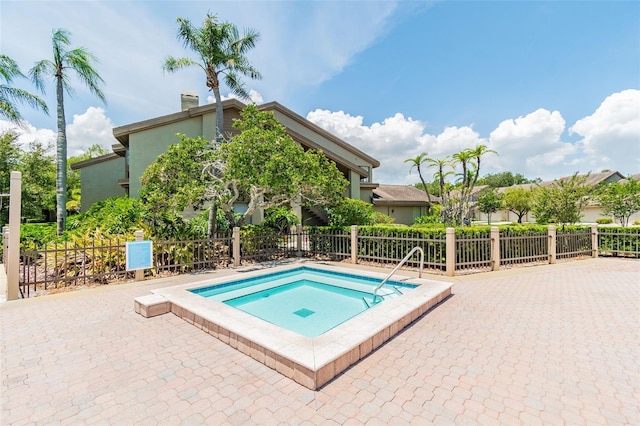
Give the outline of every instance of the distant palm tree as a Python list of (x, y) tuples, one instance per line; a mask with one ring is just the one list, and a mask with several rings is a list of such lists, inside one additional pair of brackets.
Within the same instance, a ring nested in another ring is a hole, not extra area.
[(193, 26), (189, 20), (182, 18), (177, 19), (179, 24), (178, 38), (182, 40), (185, 46), (191, 49), (199, 56), (199, 60), (194, 60), (190, 58), (177, 58), (170, 56), (166, 59), (163, 68), (166, 72), (174, 72), (182, 68), (195, 66), (201, 68), (206, 74), (206, 86), (213, 92), (216, 103), (216, 142), (221, 143), (223, 136), (223, 114), (220, 91), (220, 80), (223, 75), (224, 82), (231, 92), (244, 99), (249, 99), (249, 95), (240, 79), (239, 74), (255, 79), (261, 79), (261, 73), (250, 64), (246, 54), (254, 47), (260, 36), (258, 32), (248, 28), (241, 38), (237, 28), (234, 24), (227, 22), (218, 23), (216, 16), (208, 13), (205, 18), (201, 28)]
[(58, 235), (64, 231), (66, 222), (67, 176), (67, 152), (66, 125), (63, 94), (73, 95), (74, 91), (70, 84), (70, 71), (74, 71), (78, 79), (88, 87), (90, 91), (102, 101), (106, 103), (104, 94), (99, 86), (104, 81), (94, 68), (92, 64), (97, 62), (97, 58), (83, 47), (69, 49), (70, 42), (69, 38), (70, 34), (66, 29), (56, 29), (52, 34), (53, 56), (52, 60), (45, 59), (38, 62), (30, 71), (30, 75), (36, 87), (44, 92), (44, 77), (53, 76), (56, 82), (57, 106), (57, 152), (56, 199), (57, 229)]
[(36, 109), (39, 109), (48, 114), (48, 109), (46, 103), (37, 96), (19, 88), (11, 87), (10, 85), (15, 77), (20, 77), (25, 78), (25, 76), (20, 70), (16, 62), (8, 56), (4, 55), (0, 55), (0, 73), (5, 84), (0, 84), (0, 117), (6, 118), (13, 123), (18, 125), (22, 125), (23, 121), (22, 117), (16, 106), (17, 103), (26, 104)]
[(424, 152), (415, 157), (411, 158), (405, 160), (405, 163), (411, 163), (410, 171), (415, 167), (417, 171), (425, 192), (427, 196), (428, 202), (428, 209), (430, 212), (432, 203), (431, 198), (426, 181), (425, 180), (422, 173), (422, 165), (431, 159), (427, 157), (428, 153)]
[(498, 155), (496, 151), (489, 149), (484, 145), (477, 145), (475, 148), (470, 150), (470, 152), (476, 161), (475, 170), (475, 175), (473, 181), (472, 186), (473, 188), (476, 184), (480, 174), (481, 157), (486, 154), (493, 153)]

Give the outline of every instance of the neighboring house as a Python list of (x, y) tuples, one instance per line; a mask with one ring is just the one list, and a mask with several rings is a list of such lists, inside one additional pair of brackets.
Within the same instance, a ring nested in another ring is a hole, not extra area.
[[(180, 112), (114, 128), (112, 132), (119, 143), (113, 146), (113, 153), (74, 164), (73, 168), (81, 171), (82, 212), (88, 210), (94, 202), (116, 195), (126, 195), (137, 198), (141, 187), (140, 178), (147, 167), (172, 144), (179, 142), (176, 134), (181, 133), (191, 137), (201, 136), (210, 140), (214, 139), (216, 120), (216, 104), (198, 106), (198, 95), (184, 92), (181, 96), (182, 111)], [(306, 149), (312, 148), (322, 150), (327, 157), (334, 161), (349, 183), (345, 196), (370, 201), (371, 191), (379, 185), (372, 183), (372, 170), (380, 165), (378, 161), (339, 138), (316, 125), (277, 102), (271, 102), (257, 106), (260, 110), (273, 112), (280, 123), (285, 126), (289, 135)], [(224, 123), (223, 130), (226, 135), (232, 135), (237, 132), (232, 126), (234, 119), (240, 118), (240, 112), (246, 105), (236, 99), (222, 101), (224, 112)], [(301, 213), (304, 223), (323, 220), (322, 211), (314, 209), (302, 209)]]
[[(381, 184), (372, 191), (371, 201), (374, 207), (374, 211), (382, 213), (395, 218), (395, 223), (411, 225), (417, 217), (424, 215), (428, 213), (428, 206), (427, 197), (424, 191), (413, 186), (403, 185), (387, 185)], [(440, 199), (432, 195), (432, 203), (439, 203)]]
[[(607, 171), (596, 173), (592, 173), (586, 176), (586, 184), (595, 187), (599, 185), (605, 184), (625, 179), (625, 176), (617, 171)], [(604, 215), (601, 207), (593, 201), (582, 209), (582, 223), (596, 223), (597, 219), (610, 216)], [(507, 210), (503, 209), (492, 214), (492, 222), (517, 222), (517, 215)], [(498, 193), (504, 193), (507, 189), (520, 187), (526, 189), (533, 189), (537, 187), (551, 187), (556, 180), (550, 180), (537, 183), (516, 185), (509, 187), (498, 188)], [(487, 214), (479, 212), (475, 207), (474, 212), (476, 219), (482, 221), (487, 221)], [(535, 216), (530, 212), (523, 217), (523, 222), (535, 222)], [(640, 214), (636, 214), (631, 217), (630, 222), (640, 219)], [(640, 174), (636, 174), (631, 177), (635, 179)], [(571, 177), (564, 177), (559, 180), (568, 179)]]

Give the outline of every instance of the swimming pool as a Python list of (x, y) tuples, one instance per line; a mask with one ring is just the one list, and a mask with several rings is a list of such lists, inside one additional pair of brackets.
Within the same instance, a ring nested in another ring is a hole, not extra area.
[(294, 269), (192, 290), (195, 294), (218, 301), (241, 310), (261, 319), (308, 337), (314, 338), (386, 300), (401, 295), (417, 286), (396, 281), (388, 281), (377, 293), (382, 297), (374, 297), (374, 289), (382, 280), (378, 278), (373, 278), (333, 271), (326, 271), (303, 266)]
[[(247, 280), (269, 278), (270, 274), (289, 273), (301, 266), (333, 274), (355, 275), (370, 283), (380, 282), (390, 271), (376, 272), (366, 269), (322, 262), (301, 261), (275, 267), (259, 265), (241, 269), (216, 271), (209, 279), (152, 290), (153, 294), (136, 298), (134, 305), (136, 312), (148, 317), (170, 312), (199, 328), (221, 341), (309, 389), (315, 390), (382, 345), (403, 329), (451, 294), (451, 283), (394, 274), (394, 282), (417, 287), (410, 289), (399, 286), (395, 295), (387, 294), (386, 300), (358, 314), (315, 337), (309, 337), (261, 319), (215, 299), (228, 297), (222, 295), (206, 298), (198, 294), (214, 288), (249, 287)], [(256, 292), (237, 288), (234, 289), (246, 295)]]

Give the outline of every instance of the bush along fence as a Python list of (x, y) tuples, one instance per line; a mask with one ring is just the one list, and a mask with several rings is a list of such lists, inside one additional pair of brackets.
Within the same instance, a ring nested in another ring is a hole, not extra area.
[[(329, 227), (294, 227), (287, 233), (279, 233), (258, 227), (244, 229), (234, 228), (232, 232), (221, 233), (210, 239), (153, 242), (153, 268), (146, 271), (146, 276), (157, 276), (169, 273), (181, 273), (239, 266), (251, 263), (305, 257), (394, 267), (413, 247), (419, 246), (424, 250), (424, 268), (434, 273), (449, 275), (480, 272), (520, 265), (542, 263), (554, 263), (560, 259), (584, 257), (613, 256), (640, 257), (640, 228), (600, 227), (572, 227), (532, 226), (440, 228), (427, 228), (390, 226), (333, 228)], [(131, 279), (144, 277), (126, 269), (126, 238), (96, 239), (50, 244), (43, 248), (20, 251), (19, 286), (22, 297), (28, 297), (37, 290)], [(420, 266), (417, 253), (406, 265), (411, 268)], [(4, 234), (5, 254), (8, 235)]]

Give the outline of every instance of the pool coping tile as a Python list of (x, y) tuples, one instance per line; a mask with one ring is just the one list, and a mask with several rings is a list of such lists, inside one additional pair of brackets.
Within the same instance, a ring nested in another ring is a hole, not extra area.
[[(408, 325), (451, 294), (452, 283), (448, 282), (394, 275), (394, 280), (418, 286), (409, 292), (375, 306), (315, 338), (306, 337), (267, 322), (227, 305), (203, 297), (189, 291), (195, 288), (237, 280), (240, 275), (244, 279), (264, 275), (264, 270), (237, 273), (219, 278), (151, 290), (157, 303), (170, 303), (170, 309), (166, 309), (234, 348), (306, 387), (315, 390), (385, 343)], [(344, 267), (338, 267), (315, 262), (301, 262), (273, 268), (269, 272), (285, 271), (303, 266), (323, 270), (363, 275), (379, 279), (385, 278), (385, 274)]]

